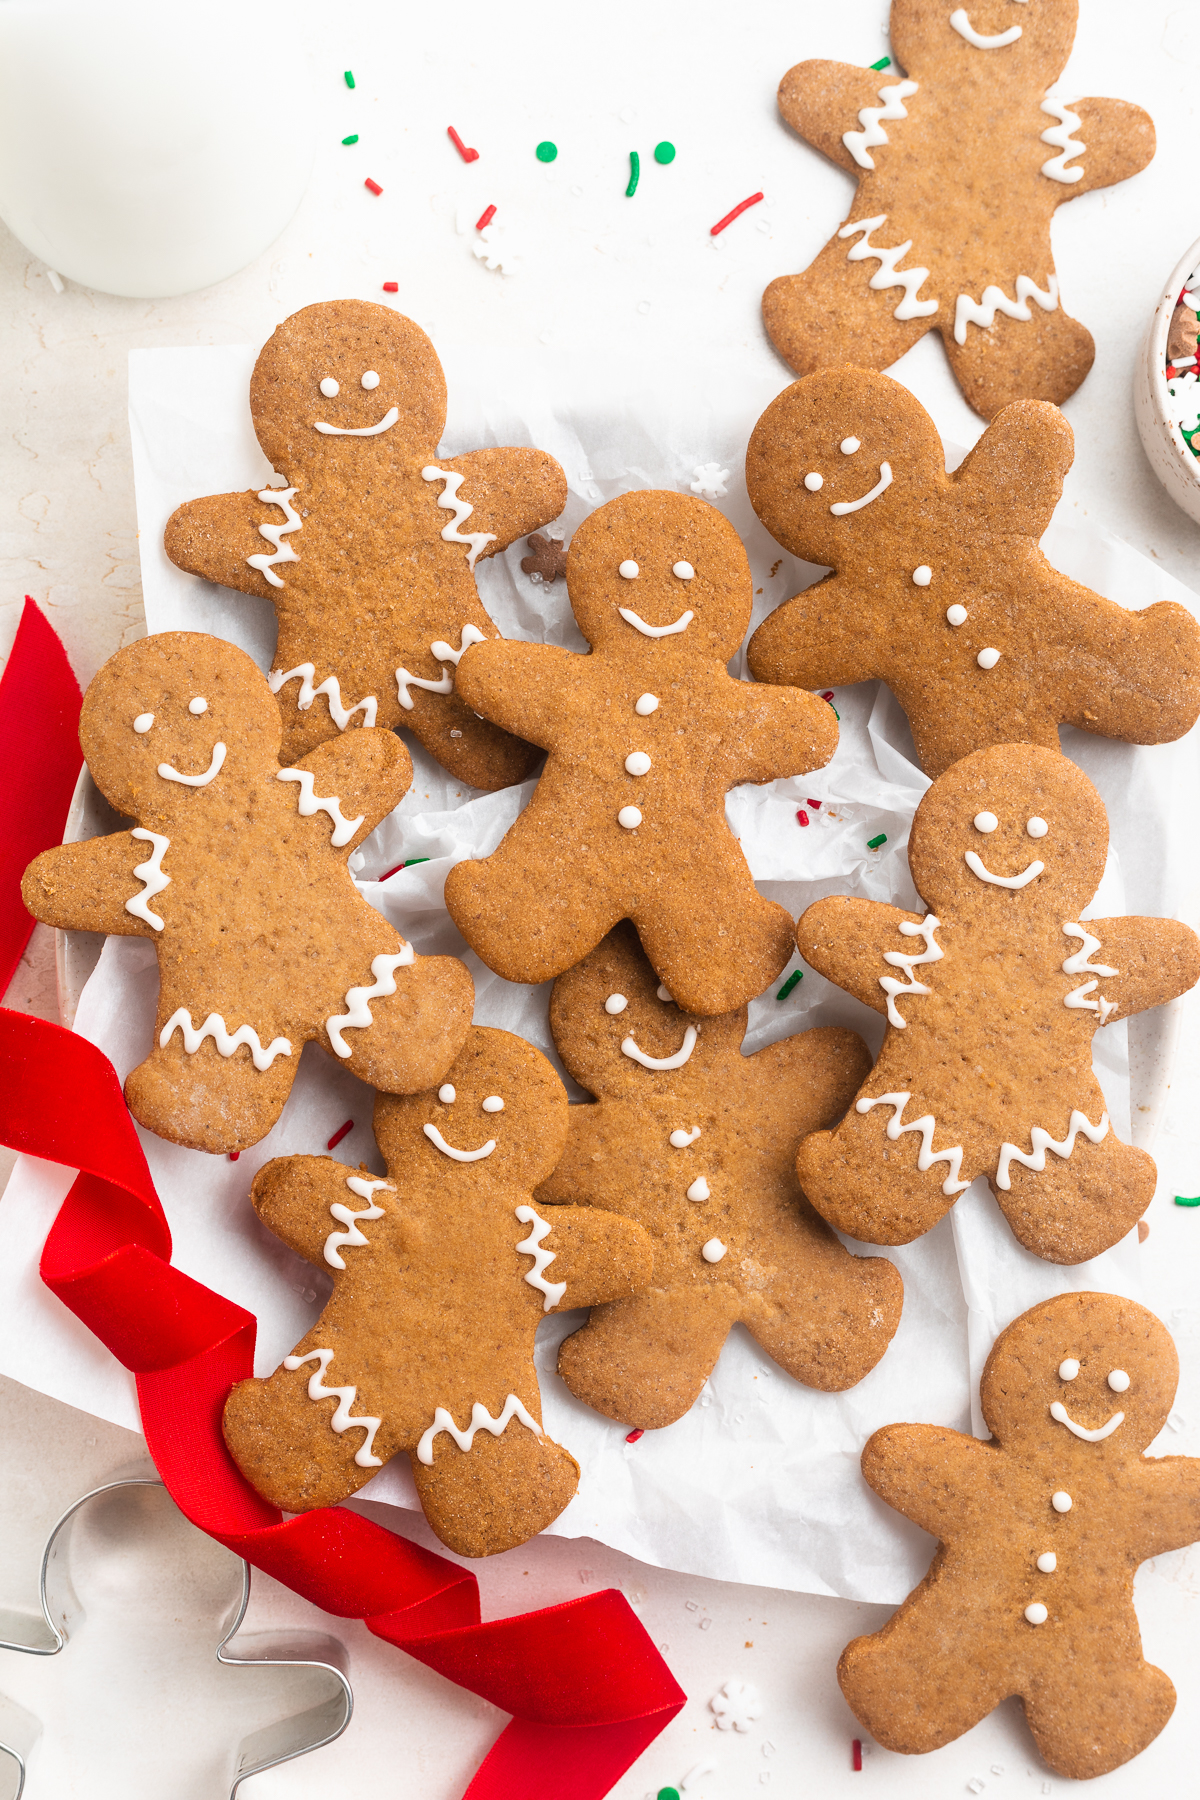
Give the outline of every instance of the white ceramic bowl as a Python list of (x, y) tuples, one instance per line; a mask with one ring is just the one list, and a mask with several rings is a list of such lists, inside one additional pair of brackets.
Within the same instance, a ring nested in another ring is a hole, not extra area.
[(1141, 356), (1135, 368), (1134, 391), (1135, 412), (1140, 436), (1152, 468), (1167, 492), (1192, 519), (1200, 524), (1200, 460), (1189, 450), (1176, 420), (1177, 410), (1168, 391), (1166, 372), (1166, 348), (1173, 312), (1182, 288), (1200, 267), (1200, 241), (1195, 242), (1176, 266), (1163, 292), (1145, 338)]

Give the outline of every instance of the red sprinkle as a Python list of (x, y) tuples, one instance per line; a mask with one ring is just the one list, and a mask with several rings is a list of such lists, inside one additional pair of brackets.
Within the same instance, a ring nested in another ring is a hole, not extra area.
[(378, 878), (381, 882), (385, 881), (395, 874), (401, 871), (406, 865), (403, 863), (396, 865), (384, 874)]
[(235, 1162), (240, 1158), (240, 1152), (234, 1152), (228, 1154), (228, 1159)]
[(862, 1768), (862, 1749), (861, 1740), (855, 1739), (852, 1742), (852, 1771), (861, 1772)]
[(497, 209), (495, 205), (489, 205), (485, 210), (476, 223), (476, 230), (481, 230), (489, 224), (495, 215)]
[(716, 224), (711, 229), (710, 235), (716, 236), (746, 210), (764, 199), (763, 192), (757, 192), (740, 203)]
[(477, 149), (467, 147), (453, 126), (449, 126), (448, 134), (464, 161), (468, 163), (478, 159), (479, 153)]
[(807, 805), (815, 810), (820, 810), (823, 803), (819, 800), (808, 797), (807, 800)]
[(630, 1432), (627, 1436), (625, 1441), (628, 1443), (635, 1443), (644, 1435), (644, 1431), (641, 1427)]
[(364, 184), (368, 190), (377, 196), (381, 195), (383, 191), (382, 187), (371, 178), (367, 177)]
[(827, 702), (832, 703), (834, 696), (833, 689), (822, 693), (820, 697)]
[(389, 293), (398, 293), (398, 283), (394, 281), (390, 281), (382, 284), (382, 291)]
[(327, 1148), (330, 1152), (344, 1139), (353, 1128), (354, 1124), (353, 1119), (348, 1119), (331, 1137), (327, 1143)]
[(797, 823), (802, 827), (807, 827), (810, 822), (807, 812), (800, 808), (796, 814)]

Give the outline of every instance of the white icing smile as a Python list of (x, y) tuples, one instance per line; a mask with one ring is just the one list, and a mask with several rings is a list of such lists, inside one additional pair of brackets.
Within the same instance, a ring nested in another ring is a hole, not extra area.
[(1005, 47), (1017, 41), (1022, 35), (1022, 28), (1017, 24), (1003, 32), (992, 35), (985, 35), (978, 32), (972, 27), (966, 9), (961, 7), (954, 10), (949, 17), (950, 26), (967, 42), (977, 49), (992, 49)]
[(1085, 1442), (1094, 1443), (1102, 1441), (1111, 1435), (1124, 1421), (1125, 1416), (1123, 1412), (1114, 1413), (1103, 1426), (1096, 1429), (1088, 1429), (1079, 1425), (1071, 1418), (1064, 1405), (1057, 1401), (1050, 1405), (1050, 1414), (1054, 1420), (1064, 1425), (1076, 1436)]
[(840, 517), (860, 510), (882, 495), (892, 483), (893, 476), (890, 464), (885, 461), (880, 464), (880, 479), (872, 489), (857, 500), (832, 504), (829, 509), (834, 516)]
[(1024, 888), (1044, 871), (1045, 864), (1037, 859), (1029, 865), (1020, 874), (1013, 876), (1003, 876), (992, 873), (986, 867), (976, 852), (969, 851), (965, 853), (965, 860), (974, 875), (986, 883), (1014, 890)]
[(213, 747), (210, 765), (206, 771), (198, 775), (188, 775), (181, 773), (168, 763), (159, 763), (157, 771), (160, 777), (193, 787), (203, 787), (213, 781), (222, 768), (226, 755), (226, 745), (219, 741)]
[(654, 626), (647, 623), (632, 609), (620, 607), (618, 611), (623, 620), (647, 637), (658, 638), (683, 632), (693, 619), (694, 613), (690, 610), (685, 611), (674, 623), (663, 626)]
[(481, 1147), (471, 1151), (461, 1150), (447, 1143), (437, 1127), (426, 1122), (423, 1126), (424, 1135), (446, 1156), (458, 1162), (471, 1162), (484, 1159), (492, 1153), (496, 1147), (496, 1140), (489, 1139)]
[(632, 1035), (626, 1037), (621, 1044), (622, 1053), (645, 1068), (653, 1070), (672, 1070), (680, 1068), (686, 1064), (691, 1055), (697, 1040), (697, 1030), (690, 1024), (686, 1029), (682, 1046), (673, 1056), (660, 1059), (653, 1058), (640, 1049)]
[(314, 428), (319, 432), (326, 435), (341, 435), (366, 436), (379, 435), (394, 426), (400, 416), (398, 408), (392, 406), (378, 423), (370, 427), (358, 428), (340, 428), (322, 421), (314, 421)]

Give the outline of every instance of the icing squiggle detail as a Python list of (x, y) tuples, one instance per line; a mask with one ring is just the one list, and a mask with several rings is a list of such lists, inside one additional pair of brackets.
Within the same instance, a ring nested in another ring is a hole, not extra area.
[(683, 632), (693, 619), (694, 613), (688, 610), (681, 614), (679, 618), (671, 624), (663, 626), (653, 626), (646, 623), (635, 611), (620, 606), (617, 611), (625, 622), (649, 638), (658, 638)]
[(868, 1113), (876, 1104), (891, 1104), (894, 1110), (886, 1128), (887, 1137), (894, 1142), (904, 1133), (914, 1131), (921, 1132), (922, 1141), (917, 1160), (918, 1170), (926, 1173), (936, 1162), (947, 1162), (950, 1172), (942, 1185), (942, 1193), (949, 1197), (966, 1190), (971, 1184), (958, 1178), (964, 1154), (961, 1145), (934, 1153), (932, 1145), (936, 1122), (931, 1113), (907, 1124), (902, 1123), (904, 1109), (912, 1095), (907, 1092), (897, 1092), (857, 1100), (856, 1109), (860, 1114)]
[(994, 874), (988, 870), (976, 852), (967, 851), (964, 859), (974, 875), (986, 883), (1013, 890), (1022, 889), (1043, 872), (1045, 864), (1037, 859), (1029, 865), (1018, 876), (1001, 876)]
[(368, 1001), (396, 993), (394, 974), (395, 968), (410, 966), (416, 960), (412, 945), (405, 944), (398, 955), (378, 955), (371, 962), (371, 971), (375, 979), (374, 985), (350, 988), (345, 997), (348, 1013), (326, 1019), (326, 1028), (332, 1047), (340, 1057), (351, 1057), (352, 1051), (342, 1035), (343, 1030), (349, 1028), (366, 1028), (374, 1024)]
[(1056, 275), (1052, 272), (1047, 278), (1047, 289), (1043, 292), (1029, 276), (1019, 275), (1016, 281), (1016, 301), (1010, 300), (1000, 287), (993, 285), (986, 286), (978, 304), (969, 294), (959, 293), (956, 303), (954, 335), (957, 344), (966, 345), (968, 322), (989, 329), (994, 323), (997, 310), (1018, 321), (1029, 322), (1032, 317), (1028, 302), (1033, 299), (1044, 312), (1058, 309), (1059, 289)]
[(1084, 172), (1080, 167), (1066, 167), (1069, 158), (1086, 153), (1087, 146), (1070, 135), (1081, 126), (1081, 118), (1060, 102), (1047, 98), (1040, 103), (1040, 111), (1060, 120), (1058, 124), (1041, 133), (1041, 141), (1059, 150), (1059, 154), (1041, 165), (1041, 174), (1064, 184), (1071, 184), (1081, 179)]
[(304, 817), (311, 817), (318, 811), (324, 811), (332, 821), (334, 828), (330, 840), (333, 847), (340, 848), (350, 841), (363, 822), (365, 815), (360, 815), (354, 820), (344, 819), (338, 796), (320, 797), (314, 793), (314, 777), (311, 771), (288, 767), (278, 771), (277, 780), (299, 782), (301, 791), (297, 801), (298, 812)]
[(1090, 1429), (1079, 1426), (1070, 1416), (1062, 1402), (1055, 1401), (1050, 1407), (1050, 1414), (1055, 1421), (1065, 1425), (1076, 1436), (1085, 1442), (1094, 1443), (1102, 1441), (1112, 1434), (1124, 1421), (1125, 1415), (1120, 1411), (1111, 1416), (1104, 1426), (1094, 1429)]
[(295, 486), (283, 490), (267, 489), (256, 495), (260, 502), (277, 506), (285, 513), (285, 522), (281, 524), (267, 522), (257, 525), (258, 534), (273, 545), (273, 554), (260, 553), (246, 559), (248, 566), (258, 570), (271, 585), (281, 588), (285, 585), (281, 577), (274, 573), (273, 565), (283, 562), (295, 562), (299, 559), (292, 545), (280, 542), (283, 536), (302, 528), (302, 520), (289, 503), (296, 492)]
[(431, 643), (430, 648), (433, 655), (440, 663), (451, 662), (457, 666), (466, 650), (476, 643), (487, 641), (484, 633), (470, 623), (462, 625), (460, 636), (460, 647), (456, 651), (446, 640), (436, 640)]
[(690, 1024), (686, 1029), (683, 1043), (679, 1051), (669, 1057), (660, 1059), (651, 1057), (640, 1049), (632, 1035), (627, 1036), (621, 1043), (622, 1053), (649, 1070), (673, 1070), (684, 1066), (690, 1057), (697, 1040), (697, 1030)]
[(368, 1247), (370, 1242), (359, 1230), (357, 1221), (364, 1219), (371, 1220), (385, 1216), (385, 1210), (373, 1203), (371, 1196), (378, 1189), (395, 1190), (391, 1183), (381, 1179), (376, 1180), (353, 1176), (346, 1179), (346, 1187), (368, 1203), (364, 1210), (355, 1213), (343, 1203), (331, 1204), (329, 1210), (332, 1217), (347, 1227), (346, 1231), (334, 1231), (327, 1236), (323, 1250), (324, 1258), (329, 1265), (343, 1271), (346, 1266), (339, 1247)]
[(949, 21), (952, 28), (972, 46), (979, 49), (988, 49), (1005, 47), (1017, 41), (1022, 35), (1022, 27), (1014, 26), (999, 34), (989, 35), (980, 34), (971, 24), (965, 8), (959, 7), (950, 14)]
[(542, 1311), (548, 1312), (561, 1301), (566, 1290), (566, 1282), (550, 1283), (545, 1280), (544, 1270), (555, 1258), (555, 1254), (540, 1248), (541, 1240), (553, 1229), (528, 1205), (520, 1205), (514, 1211), (518, 1221), (531, 1227), (529, 1235), (515, 1246), (517, 1252), (532, 1255), (535, 1265), (523, 1275), (525, 1281), (542, 1292), (545, 1297)]
[(870, 233), (884, 224), (887, 217), (885, 213), (866, 220), (849, 221), (837, 234), (841, 239), (859, 232), (863, 237), (847, 252), (847, 260), (854, 262), (867, 258), (876, 258), (881, 266), (869, 279), (868, 285), (875, 291), (897, 286), (905, 288), (904, 297), (894, 309), (893, 316), (902, 321), (936, 314), (940, 303), (937, 299), (921, 300), (917, 297), (923, 281), (929, 276), (929, 270), (923, 266), (901, 272), (896, 265), (912, 249), (912, 239), (894, 248), (875, 247), (870, 242)]
[[(1062, 928), (1064, 936), (1080, 938), (1082, 946), (1062, 963), (1063, 973), (1074, 975), (1086, 972), (1096, 977), (1105, 978), (1118, 975), (1120, 971), (1109, 966), (1092, 964), (1089, 959), (1100, 946), (1100, 941), (1078, 923), (1065, 923)], [(1094, 999), (1087, 998), (1099, 985), (1097, 979), (1092, 979), (1074, 989), (1064, 997), (1064, 1005), (1069, 1008), (1090, 1010), (1098, 1014), (1101, 1025), (1105, 1023), (1109, 1014), (1117, 1009), (1118, 1003), (1109, 1001), (1099, 996)]]
[(1108, 1133), (1110, 1121), (1106, 1110), (1097, 1126), (1091, 1125), (1084, 1113), (1074, 1109), (1071, 1114), (1068, 1135), (1062, 1142), (1055, 1141), (1050, 1133), (1035, 1125), (1031, 1132), (1032, 1155), (1007, 1142), (1002, 1143), (995, 1185), (1005, 1191), (1012, 1187), (1009, 1172), (1011, 1161), (1016, 1160), (1034, 1172), (1044, 1172), (1046, 1165), (1046, 1151), (1051, 1150), (1062, 1159), (1068, 1159), (1072, 1155), (1078, 1133), (1082, 1132), (1094, 1145), (1102, 1142)]
[(288, 1355), (283, 1360), (283, 1367), (293, 1371), (314, 1360), (319, 1361), (319, 1368), (309, 1379), (307, 1391), (310, 1400), (315, 1401), (335, 1397), (339, 1402), (329, 1422), (331, 1429), (340, 1434), (353, 1427), (361, 1427), (367, 1432), (363, 1442), (353, 1459), (359, 1467), (382, 1467), (382, 1460), (372, 1453), (374, 1437), (382, 1422), (380, 1418), (367, 1415), (352, 1416), (349, 1409), (356, 1399), (356, 1386), (326, 1387), (322, 1382), (334, 1354), (332, 1348), (321, 1348), (302, 1356)]
[(214, 744), (209, 769), (198, 775), (186, 775), (181, 773), (168, 763), (164, 762), (157, 765), (157, 773), (162, 778), (195, 788), (206, 786), (212, 782), (223, 766), (227, 754), (226, 745), (219, 741)]
[(149, 858), (134, 867), (133, 874), (144, 883), (143, 891), (125, 902), (125, 910), (135, 916), (139, 917), (158, 931), (164, 930), (164, 922), (160, 916), (150, 910), (148, 902), (170, 884), (171, 877), (163, 872), (161, 865), (162, 857), (170, 842), (168, 837), (140, 827), (131, 829), (131, 836), (152, 843), (154, 847)]
[(890, 464), (885, 461), (880, 464), (880, 478), (876, 485), (868, 492), (855, 501), (831, 504), (829, 510), (832, 515), (841, 517), (861, 510), (883, 494), (891, 485), (893, 476)]
[(433, 1423), (422, 1436), (417, 1447), (417, 1459), (426, 1466), (433, 1465), (433, 1441), (437, 1434), (443, 1431), (449, 1432), (463, 1452), (471, 1450), (477, 1430), (483, 1429), (497, 1437), (501, 1435), (509, 1421), (514, 1417), (523, 1425), (539, 1436), (543, 1435), (541, 1426), (535, 1421), (518, 1398), (510, 1393), (499, 1416), (494, 1419), (482, 1402), (475, 1402), (472, 1408), (471, 1425), (464, 1433), (459, 1431), (451, 1414), (447, 1409), (439, 1406), (435, 1411)]
[(331, 675), (314, 688), (315, 665), (309, 661), (286, 671), (270, 671), (267, 684), (276, 695), (288, 681), (298, 677), (302, 680), (296, 703), (298, 710), (309, 710), (320, 693), (326, 695), (330, 714), (339, 731), (344, 731), (355, 713), (362, 711), (364, 715), (363, 727), (372, 727), (376, 724), (377, 700), (372, 694), (367, 696), (349, 708), (343, 707), (339, 680), (336, 675)]
[(277, 1036), (264, 1050), (257, 1032), (247, 1024), (242, 1024), (235, 1033), (229, 1034), (222, 1014), (210, 1013), (199, 1030), (193, 1026), (191, 1012), (180, 1006), (167, 1022), (159, 1036), (159, 1046), (165, 1048), (178, 1028), (182, 1032), (185, 1051), (193, 1055), (206, 1037), (212, 1037), (219, 1053), (228, 1058), (241, 1046), (250, 1046), (255, 1068), (262, 1072), (269, 1069), (277, 1056), (292, 1054), (291, 1041)]
[(496, 1141), (490, 1138), (480, 1147), (472, 1151), (460, 1150), (446, 1141), (438, 1128), (427, 1121), (423, 1126), (423, 1132), (438, 1150), (453, 1160), (464, 1163), (478, 1161), (490, 1156), (496, 1147)]
[(899, 927), (901, 934), (911, 937), (922, 936), (926, 948), (919, 954), (910, 956), (896, 951), (885, 952), (884, 960), (890, 964), (904, 969), (908, 981), (902, 982), (890, 976), (879, 977), (879, 984), (888, 996), (887, 1011), (889, 1022), (898, 1029), (906, 1029), (906, 1020), (899, 1014), (894, 998), (901, 993), (927, 994), (932, 991), (929, 987), (913, 978), (912, 971), (915, 966), (936, 962), (944, 957), (944, 950), (935, 942), (934, 934), (940, 925), (939, 918), (929, 913), (922, 922), (901, 921)]
[(870, 148), (886, 145), (890, 140), (880, 122), (885, 119), (891, 121), (906, 119), (908, 115), (902, 101), (918, 91), (918, 83), (906, 79), (894, 84), (881, 86), (877, 94), (886, 103), (881, 107), (867, 107), (860, 110), (858, 116), (863, 131), (848, 131), (843, 134), (842, 142), (860, 167), (874, 169), (876, 165), (869, 153)]
[[(406, 668), (400, 667), (395, 670), (399, 702), (407, 710), (413, 710), (414, 703), (408, 691), (410, 686), (416, 686), (431, 692), (445, 695), (454, 690), (454, 676), (450, 669), (444, 669), (440, 679), (433, 680), (412, 675)], [(431, 652), (440, 663), (452, 663), (457, 667), (465, 651), (475, 643), (485, 641), (485, 635), (471, 624), (463, 624), (460, 636), (460, 648), (456, 651), (446, 640), (434, 640), (430, 646)]]
[(465, 476), (460, 472), (443, 470), (431, 464), (422, 470), (422, 476), (427, 481), (441, 480), (445, 485), (437, 501), (438, 507), (454, 511), (454, 518), (445, 526), (440, 534), (443, 540), (469, 546), (468, 569), (473, 571), (476, 559), (487, 544), (496, 540), (496, 533), (460, 533), (459, 527), (474, 511), (473, 506), (460, 498), (458, 493)]

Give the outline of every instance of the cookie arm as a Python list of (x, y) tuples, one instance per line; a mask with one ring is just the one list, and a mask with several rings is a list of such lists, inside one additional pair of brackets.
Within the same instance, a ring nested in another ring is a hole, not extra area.
[(864, 1478), (886, 1503), (939, 1539), (946, 1537), (985, 1485), (999, 1475), (998, 1447), (946, 1428), (923, 1424), (894, 1424), (875, 1431), (863, 1449), (861, 1461)]
[(807, 773), (825, 766), (835, 753), (839, 736), (834, 711), (826, 702), (801, 689), (754, 683), (734, 682), (735, 721), (733, 729), (723, 742), (719, 759), (726, 787), (742, 782), (766, 783), (778, 777)]
[(471, 646), (462, 656), (455, 678), (456, 690), (467, 706), (511, 733), (549, 750), (556, 726), (562, 730), (559, 697), (572, 678), (572, 666), (583, 659), (559, 647), (504, 640), (489, 640)]
[(874, 597), (857, 591), (848, 577), (829, 575), (780, 605), (756, 629), (747, 648), (748, 668), (756, 681), (808, 690), (854, 683), (884, 675), (894, 657), (887, 618), (876, 624), (877, 603)]
[[(1200, 939), (1190, 928), (1176, 920), (1129, 917), (1085, 921), (1085, 928), (1101, 945), (1086, 958), (1090, 964), (1110, 966), (1119, 971), (1115, 976), (1099, 977), (1087, 999), (1108, 1001), (1117, 1009), (1108, 1016), (1115, 1020), (1157, 1007), (1190, 990), (1200, 978)], [(1081, 941), (1077, 935), (1064, 941), (1077, 954)], [(1071, 977), (1074, 982), (1087, 982), (1089, 978), (1085, 970)]]
[(844, 134), (859, 128), (859, 109), (879, 105), (879, 86), (900, 79), (891, 71), (879, 72), (825, 60), (810, 60), (792, 67), (780, 82), (777, 98), (779, 112), (786, 123), (799, 135), (841, 167), (856, 175), (870, 166), (858, 163), (844, 143)]
[[(164, 530), (164, 546), (167, 556), (177, 567), (230, 589), (270, 599), (279, 591), (259, 569), (250, 566), (248, 558), (275, 555), (274, 543), (260, 534), (259, 525), (286, 526), (289, 520), (283, 507), (262, 502), (254, 490), (199, 498), (183, 504), (170, 517)], [(302, 530), (279, 535), (281, 546), (290, 546), (299, 557)], [(286, 570), (279, 579), (286, 584)]]
[(546, 1266), (544, 1278), (548, 1283), (566, 1282), (566, 1291), (551, 1311), (564, 1311), (628, 1297), (649, 1284), (654, 1269), (653, 1243), (648, 1233), (633, 1221), (601, 1209), (556, 1205), (546, 1221), (552, 1228), (539, 1247), (552, 1252), (555, 1260)]
[[(329, 1211), (334, 1204), (345, 1206), (352, 1215), (376, 1204), (387, 1210), (395, 1190), (377, 1187), (365, 1198), (346, 1185), (350, 1178), (373, 1184), (376, 1178), (326, 1157), (298, 1155), (271, 1159), (257, 1172), (249, 1197), (260, 1219), (283, 1243), (315, 1266), (336, 1274), (338, 1265), (330, 1263), (323, 1252), (332, 1232), (343, 1233), (349, 1228)], [(370, 1240), (370, 1222), (362, 1233)], [(334, 1245), (334, 1254), (342, 1252)]]
[(1079, 125), (1070, 129), (1070, 136), (1087, 146), (1083, 155), (1072, 159), (1068, 148), (1065, 174), (1077, 168), (1082, 171), (1079, 179), (1068, 183), (1055, 181), (1057, 203), (1062, 204), (1084, 193), (1123, 181), (1144, 170), (1156, 153), (1156, 136), (1153, 121), (1141, 107), (1118, 99), (1087, 98), (1074, 102), (1070, 110), (1078, 115)]
[(157, 915), (155, 899), (148, 892), (149, 885), (133, 871), (152, 857), (156, 846), (125, 831), (91, 840), (48, 849), (30, 863), (22, 880), (22, 898), (28, 911), (42, 923), (66, 930), (88, 930), (156, 939), (159, 930), (140, 915), (127, 910), (126, 901), (142, 896), (148, 911)]
[(463, 475), (457, 498), (473, 508), (468, 522), (458, 528), (462, 532), (488, 532), (494, 539), (479, 554), (485, 558), (504, 550), (516, 540), (559, 517), (567, 501), (567, 482), (559, 463), (547, 453), (531, 448), (492, 448), (436, 461), (437, 470)]
[[(1072, 427), (1057, 407), (1043, 401), (1023, 400), (1004, 406), (950, 480), (962, 522), (1009, 537), (1040, 539), (1050, 522), (1075, 453)], [(996, 554), (1006, 557), (1010, 552), (998, 545)], [(1032, 547), (1018, 545), (1013, 548), (1027, 554)]]
[(1130, 1549), (1138, 1562), (1200, 1541), (1200, 1457), (1169, 1456), (1160, 1458), (1144, 1458), (1140, 1472), (1139, 1493), (1128, 1511), (1134, 1531)]
[(888, 1011), (888, 995), (880, 980), (888, 975), (903, 981), (903, 967), (887, 964), (884, 951), (893, 950), (910, 956), (920, 953), (922, 940), (900, 934), (900, 922), (921, 923), (919, 916), (884, 903), (837, 896), (817, 901), (802, 914), (796, 926), (796, 941), (800, 954), (811, 967), (879, 1013)]
[(313, 774), (313, 794), (317, 799), (335, 797), (346, 820), (362, 815), (362, 823), (340, 849), (347, 857), (401, 801), (412, 782), (412, 760), (397, 735), (387, 730), (365, 729), (348, 732), (336, 739), (326, 741), (290, 767)]

